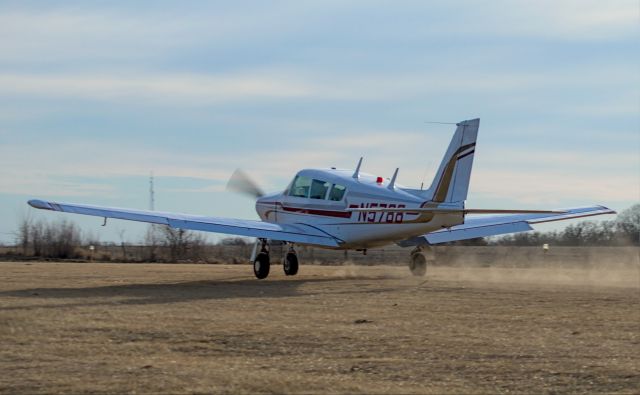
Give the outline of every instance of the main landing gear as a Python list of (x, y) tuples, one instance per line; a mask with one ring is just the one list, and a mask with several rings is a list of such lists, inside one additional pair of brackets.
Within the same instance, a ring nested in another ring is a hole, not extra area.
[(294, 249), (292, 244), (290, 244), (289, 250), (285, 256), (283, 264), (283, 268), (286, 275), (288, 276), (297, 275), (299, 266), (297, 255)]
[[(253, 265), (254, 275), (259, 279), (263, 279), (267, 277), (269, 273), (270, 269), (270, 261), (269, 246), (266, 240), (263, 239), (256, 242), (256, 246), (254, 248), (253, 261)], [(261, 246), (260, 251), (257, 255), (255, 253), (257, 249), (259, 242)]]
[(428, 246), (417, 246), (411, 253), (409, 265), (411, 272), (414, 276), (424, 276), (426, 273), (428, 264), (435, 262), (435, 254), (433, 248)]
[[(264, 279), (269, 276), (270, 268), (270, 247), (268, 241), (265, 239), (258, 239), (256, 242), (252, 256), (254, 275), (259, 279)], [(286, 275), (290, 276), (298, 274), (299, 264), (297, 254), (294, 248), (293, 244), (289, 244), (288, 250), (283, 260), (283, 268)], [(258, 252), (258, 247), (261, 250)]]

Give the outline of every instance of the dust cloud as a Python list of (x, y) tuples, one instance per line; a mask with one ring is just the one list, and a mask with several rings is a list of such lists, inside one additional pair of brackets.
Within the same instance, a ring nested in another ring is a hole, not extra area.
[(445, 268), (439, 267), (430, 272), (439, 280), (497, 283), (515, 283), (545, 285), (568, 285), (598, 287), (609, 287), (640, 288), (640, 269), (624, 269), (616, 268), (610, 270), (604, 267), (594, 268), (552, 268), (548, 267), (536, 268), (508, 268), (490, 267), (486, 268), (468, 267)]
[[(484, 257), (474, 254), (465, 254), (464, 259), (450, 264), (429, 265), (425, 278), (414, 278), (406, 265), (398, 264), (388, 265), (384, 262), (378, 262), (373, 266), (358, 265), (348, 260), (341, 266), (337, 266), (331, 271), (327, 272), (327, 276), (347, 279), (366, 278), (392, 279), (413, 278), (419, 282), (424, 280), (452, 281), (497, 284), (524, 284), (541, 285), (634, 288), (640, 290), (640, 253), (623, 256), (596, 254), (557, 257), (533, 257), (525, 255), (507, 254), (497, 257), (489, 261)], [(407, 284), (415, 284), (410, 280)]]
[(435, 271), (443, 279), (497, 283), (519, 283), (586, 286), (593, 287), (611, 287), (640, 288), (640, 250), (594, 250), (585, 254), (583, 250), (568, 250), (564, 254), (547, 256), (520, 254), (507, 254), (500, 256), (489, 262), (481, 257), (473, 254), (465, 256), (465, 261), (453, 267), (447, 268), (443, 267)]
[(381, 279), (395, 279), (409, 277), (411, 276), (407, 267), (380, 265), (373, 266), (355, 265), (352, 261), (347, 261), (341, 266), (337, 266), (329, 275), (332, 277), (336, 277), (348, 279), (364, 278)]

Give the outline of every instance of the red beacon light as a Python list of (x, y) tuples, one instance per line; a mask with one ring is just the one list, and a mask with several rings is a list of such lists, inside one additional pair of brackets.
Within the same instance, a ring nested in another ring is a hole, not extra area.
[(382, 184), (384, 180), (383, 177), (377, 177), (376, 182), (378, 184)]

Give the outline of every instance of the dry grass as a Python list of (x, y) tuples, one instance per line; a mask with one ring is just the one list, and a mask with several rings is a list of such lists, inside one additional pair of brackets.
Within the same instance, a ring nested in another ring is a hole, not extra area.
[(431, 268), (427, 281), (409, 276), (405, 267), (324, 267), (302, 266), (299, 276), (287, 279), (275, 265), (268, 281), (253, 280), (250, 266), (82, 264), (50, 263), (0, 263), (0, 392), (13, 393), (107, 392), (112, 393), (260, 392), (265, 393), (523, 393), (634, 393), (640, 389), (640, 275), (636, 269), (610, 271), (475, 268), (471, 269)]

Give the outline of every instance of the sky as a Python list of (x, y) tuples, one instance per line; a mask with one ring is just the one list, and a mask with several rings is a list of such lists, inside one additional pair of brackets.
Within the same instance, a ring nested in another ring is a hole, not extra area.
[(12, 243), (18, 223), (24, 218), (71, 219), (104, 241), (142, 241), (145, 226), (114, 220), (102, 229), (102, 219), (36, 211), (25, 204), (31, 198), (145, 209), (149, 208), (149, 174), (154, 173), (157, 210), (256, 219), (253, 200), (225, 190), (226, 182), (236, 167), (244, 169), (267, 191), (283, 189), (298, 169), (313, 167), (354, 168), (360, 155), (365, 157), (362, 171), (387, 178), (400, 166), (398, 182), (408, 186), (429, 184), (456, 126), (426, 122), (453, 122), (480, 117), (481, 123), (467, 207), (543, 209), (602, 204), (621, 211), (640, 200), (640, 2), (635, 0), (446, 1), (102, 1), (2, 1), (0, 8), (0, 243)]

